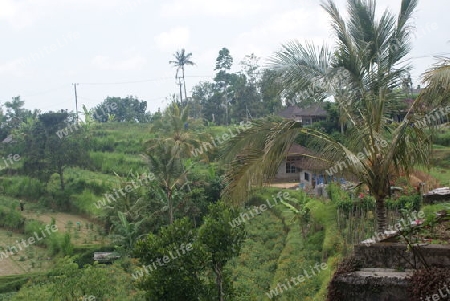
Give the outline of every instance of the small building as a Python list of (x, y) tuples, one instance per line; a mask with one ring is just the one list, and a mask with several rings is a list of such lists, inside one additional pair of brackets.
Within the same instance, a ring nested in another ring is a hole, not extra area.
[(98, 261), (98, 263), (111, 263), (120, 258), (120, 256), (118, 253), (114, 252), (94, 252), (94, 261)]
[(320, 156), (313, 151), (303, 146), (294, 143), (289, 149), (286, 155), (286, 158), (279, 167), (275, 177), (275, 181), (298, 182), (300, 188), (309, 189), (315, 189), (319, 186), (322, 186), (328, 182), (324, 172), (328, 166), (326, 162), (321, 160)]
[(431, 204), (450, 201), (450, 187), (440, 187), (442, 188), (437, 188), (425, 194), (423, 194), (423, 202), (427, 204)]
[(325, 121), (327, 118), (327, 112), (324, 108), (324, 103), (315, 103), (303, 108), (301, 108), (295, 105), (288, 106), (277, 115), (287, 119), (292, 119), (298, 122), (302, 122), (302, 126), (307, 126), (320, 121)]

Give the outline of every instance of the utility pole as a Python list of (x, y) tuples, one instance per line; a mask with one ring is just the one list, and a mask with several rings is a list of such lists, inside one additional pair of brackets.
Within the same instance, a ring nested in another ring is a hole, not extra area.
[(74, 88), (75, 98), (76, 110), (76, 114), (77, 122), (79, 121), (78, 117), (78, 113), (77, 98), (77, 87), (78, 83), (75, 83), (73, 84)]

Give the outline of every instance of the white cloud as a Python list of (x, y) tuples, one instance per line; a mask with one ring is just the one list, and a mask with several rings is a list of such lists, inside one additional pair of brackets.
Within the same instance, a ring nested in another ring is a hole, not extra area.
[(10, 0), (0, 0), (0, 18), (10, 18), (17, 14), (17, 4)]
[(221, 0), (176, 0), (163, 4), (161, 8), (161, 15), (164, 17), (177, 17), (196, 16), (203, 15), (201, 16), (239, 17), (253, 15), (264, 9), (268, 10), (271, 3), (267, 3), (267, 1), (255, 0), (229, 0), (225, 1)]
[(4, 20), (11, 25), (14, 29), (20, 29), (32, 24), (38, 16), (42, 15), (42, 11), (37, 10), (35, 11), (29, 9), (26, 2), (20, 2), (12, 0), (0, 0), (0, 20)]
[[(57, 0), (25, 0), (21, 1), (15, 0), (0, 0), (0, 21), (5, 20), (12, 27), (16, 29), (21, 29), (34, 24), (38, 20), (64, 13), (73, 13), (78, 10), (101, 10), (104, 14), (106, 9), (111, 9), (115, 8), (117, 11), (130, 9), (129, 5), (124, 5), (122, 0), (63, 0), (65, 1)], [(143, 0), (134, 0), (138, 3)]]
[(170, 30), (166, 32), (161, 33), (154, 38), (157, 46), (160, 50), (173, 52), (175, 49), (186, 47), (188, 43), (190, 38), (190, 34), (189, 29), (181, 27), (177, 27)]
[(92, 63), (96, 68), (106, 70), (125, 71), (142, 69), (143, 66), (147, 63), (147, 59), (145, 57), (138, 55), (126, 59), (120, 60), (113, 60), (112, 57), (99, 55), (93, 58)]
[[(197, 47), (192, 50), (193, 52), (193, 56), (192, 58), (196, 65), (199, 66), (210, 66), (210, 70), (204, 74), (213, 74), (215, 71), (212, 70), (215, 68), (215, 61), (218, 56), (219, 52), (221, 48), (220, 47), (214, 48), (203, 48)], [(230, 54), (233, 56), (233, 53)]]
[[(240, 58), (253, 52), (258, 56), (267, 57), (280, 48), (281, 44), (294, 40), (313, 42), (318, 45), (322, 45), (325, 40), (330, 37), (330, 31), (326, 15), (321, 8), (316, 6), (312, 8), (301, 8), (273, 15), (272, 17), (254, 27), (249, 31), (241, 33), (236, 40), (233, 48)], [(269, 42), (267, 38), (272, 38)], [(314, 30), (310, 29), (314, 26)], [(265, 62), (261, 61), (262, 65)]]
[(23, 60), (25, 59), (13, 59), (15, 60), (8, 61), (4, 63), (0, 63), (0, 75), (8, 75), (8, 76), (12, 75), (17, 77), (21, 77), (25, 74), (23, 66), (25, 61)]

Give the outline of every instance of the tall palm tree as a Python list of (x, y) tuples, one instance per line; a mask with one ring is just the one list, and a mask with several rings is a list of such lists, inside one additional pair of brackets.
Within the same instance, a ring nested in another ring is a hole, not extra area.
[(188, 171), (183, 168), (183, 163), (178, 156), (179, 152), (179, 148), (171, 141), (159, 141), (145, 154), (145, 158), (149, 164), (152, 171), (155, 174), (157, 183), (153, 183), (153, 189), (158, 197), (158, 201), (166, 207), (163, 211), (167, 211), (169, 224), (172, 224), (174, 220), (174, 213), (176, 209), (176, 202), (179, 201), (178, 192), (181, 191), (187, 182), (186, 175)]
[[(390, 180), (401, 174), (408, 174), (415, 165), (427, 164), (430, 150), (430, 140), (422, 128), (411, 126), (416, 117), (413, 113), (421, 100), (416, 100), (410, 108), (403, 122), (397, 123), (393, 122), (389, 114), (390, 105), (398, 101), (399, 93), (395, 93), (395, 89), (401, 85), (401, 79), (411, 66), (401, 61), (410, 49), (410, 26), (409, 22), (418, 0), (402, 0), (399, 16), (395, 17), (392, 13), (386, 10), (378, 21), (375, 17), (376, 0), (348, 0), (348, 21), (342, 18), (333, 0), (328, 0), (321, 5), (331, 18), (337, 47), (331, 51), (326, 46), (318, 47), (311, 44), (302, 45), (298, 42), (288, 43), (272, 57), (271, 63), (285, 89), (289, 91), (309, 91), (333, 95), (349, 125), (346, 145), (319, 131), (308, 128), (303, 128), (292, 121), (257, 122), (252, 129), (242, 133), (228, 142), (226, 160), (231, 162), (231, 167), (227, 177), (228, 185), (225, 194), (236, 201), (243, 201), (246, 191), (251, 185), (260, 183), (275, 173), (289, 146), (299, 133), (306, 134), (313, 138), (316, 147), (322, 151), (321, 159), (333, 164), (337, 162), (354, 162), (348, 165), (348, 171), (357, 176), (362, 183), (367, 185), (371, 194), (376, 200), (377, 230), (383, 232), (386, 227), (385, 200), (390, 191)], [(357, 155), (362, 152), (368, 154), (363, 157)]]
[(177, 157), (189, 158), (192, 154), (192, 150), (200, 145), (199, 136), (195, 133), (193, 128), (200, 122), (189, 118), (189, 112), (190, 106), (187, 106), (181, 109), (176, 103), (171, 103), (164, 112), (162, 118), (154, 123), (151, 128), (151, 133), (157, 135), (159, 138), (153, 138), (146, 142), (149, 150), (150, 150), (159, 143), (170, 141), (174, 146)]
[[(177, 191), (181, 190), (186, 186), (190, 190), (189, 182), (187, 176), (192, 164), (188, 167), (185, 163), (185, 159), (191, 157), (195, 147), (199, 147), (201, 143), (197, 134), (193, 131), (192, 127), (195, 121), (189, 120), (189, 105), (180, 110), (177, 104), (173, 103), (165, 110), (163, 117), (152, 126), (151, 133), (158, 136), (151, 139), (146, 142), (146, 151), (144, 156), (157, 178), (159, 186), (154, 188), (160, 200), (166, 205), (169, 216), (169, 223), (172, 224), (174, 219), (174, 213), (176, 209), (175, 202), (179, 199)], [(183, 205), (182, 200), (177, 205)]]
[[(169, 61), (169, 64), (172, 64), (177, 68), (175, 78), (178, 79), (182, 79), (183, 83), (185, 99), (185, 103), (187, 103), (187, 96), (185, 78), (185, 66), (194, 65), (196, 64), (192, 61), (191, 62), (192, 53), (185, 53), (185, 49), (183, 48), (179, 51), (175, 51), (177, 52), (173, 55), (175, 59), (176, 60)], [(183, 99), (181, 91), (181, 84), (180, 86), (180, 101), (182, 104), (183, 100)], [(180, 70), (181, 72), (181, 78), (179, 75)]]

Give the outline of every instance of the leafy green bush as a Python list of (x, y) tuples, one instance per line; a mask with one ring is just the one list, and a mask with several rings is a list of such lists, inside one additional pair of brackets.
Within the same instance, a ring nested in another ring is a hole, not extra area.
[(446, 146), (450, 146), (450, 132), (448, 131), (446, 131), (446, 132), (438, 134), (435, 138), (434, 136), (434, 140), (433, 142), (438, 145)]
[(421, 196), (419, 195), (403, 195), (396, 199), (387, 199), (386, 201), (386, 205), (387, 209), (392, 210), (398, 210), (402, 209), (413, 210), (419, 211), (421, 207)]
[(13, 203), (9, 209), (4, 207), (0, 206), (0, 227), (5, 227), (9, 229), (21, 230), (23, 226), (24, 220), (21, 215), (19, 211), (16, 210), (16, 207)]
[(0, 294), (10, 292), (15, 292), (20, 289), (20, 287), (28, 281), (29, 277), (29, 275), (13, 275), (15, 276), (10, 276), (0, 277)]
[(44, 184), (40, 182), (40, 180), (31, 177), (25, 176), (13, 176), (15, 177), (0, 178), (0, 185), (3, 189), (3, 194), (14, 197), (19, 198), (23, 198), (33, 200), (37, 199), (41, 196), (45, 194), (45, 188)]
[(15, 292), (10, 292), (8, 293), (0, 293), (0, 301), (11, 301), (14, 296), (17, 293)]
[[(32, 237), (36, 232), (39, 237), (42, 237), (41, 231), (45, 228), (45, 226), (42, 222), (34, 220), (28, 220), (25, 222), (24, 233), (24, 234), (29, 236)], [(46, 246), (46, 241), (45, 243), (46, 238), (42, 239), (44, 240), (36, 240), (36, 245), (41, 246)], [(44, 231), (45, 235), (48, 235), (48, 233)]]
[(96, 215), (100, 214), (101, 210), (98, 210), (94, 205), (101, 197), (98, 196), (94, 194), (89, 190), (85, 189), (81, 194), (71, 196), (70, 199), (71, 206), (77, 209), (78, 209), (79, 212), (84, 213)]

